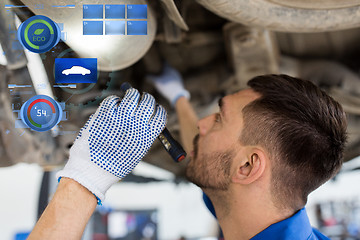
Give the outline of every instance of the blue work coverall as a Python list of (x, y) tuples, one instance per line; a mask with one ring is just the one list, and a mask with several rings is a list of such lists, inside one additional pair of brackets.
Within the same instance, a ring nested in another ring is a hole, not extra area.
[[(317, 230), (311, 227), (305, 208), (303, 208), (289, 218), (279, 222), (271, 225), (267, 228), (249, 240), (331, 240), (325, 236)], [(203, 193), (203, 199), (207, 207), (216, 218), (215, 210), (209, 198)]]

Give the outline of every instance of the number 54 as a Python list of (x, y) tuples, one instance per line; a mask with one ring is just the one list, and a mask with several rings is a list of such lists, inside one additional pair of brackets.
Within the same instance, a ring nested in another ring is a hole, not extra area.
[(46, 116), (46, 110), (37, 109), (39, 110), (37, 110), (37, 115), (36, 116), (40, 117), (41, 115)]

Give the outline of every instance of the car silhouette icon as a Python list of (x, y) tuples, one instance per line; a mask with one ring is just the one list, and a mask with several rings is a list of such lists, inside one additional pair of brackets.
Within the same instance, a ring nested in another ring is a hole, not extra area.
[(66, 69), (62, 71), (62, 74), (67, 75), (74, 75), (79, 74), (83, 75), (90, 74), (91, 72), (90, 70), (80, 66), (73, 66), (69, 69)]

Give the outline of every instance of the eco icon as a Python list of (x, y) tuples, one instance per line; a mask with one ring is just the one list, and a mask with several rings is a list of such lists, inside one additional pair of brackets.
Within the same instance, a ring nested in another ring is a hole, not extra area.
[(37, 15), (30, 18), (21, 24), (18, 30), (18, 38), (21, 44), (27, 49), (32, 52), (39, 53), (43, 53), (48, 51), (54, 47), (59, 41), (61, 36), (61, 32), (59, 26), (53, 21), (49, 18), (41, 15)]

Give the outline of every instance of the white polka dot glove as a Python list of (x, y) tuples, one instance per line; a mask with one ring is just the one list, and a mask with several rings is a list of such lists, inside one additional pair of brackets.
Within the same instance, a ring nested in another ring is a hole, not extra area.
[(190, 99), (190, 93), (184, 87), (183, 81), (181, 76), (179, 72), (166, 63), (164, 67), (163, 71), (161, 75), (148, 75), (147, 78), (164, 97), (169, 101), (172, 106), (173, 108), (180, 97), (184, 97), (188, 99)]
[(58, 178), (65, 177), (73, 179), (85, 187), (95, 195), (101, 202), (105, 197), (105, 193), (112, 185), (132, 171), (139, 162), (144, 156), (155, 140), (165, 127), (167, 115), (165, 109), (161, 106), (156, 104), (155, 100), (150, 94), (144, 93), (141, 99), (139, 92), (135, 89), (131, 88), (126, 93), (122, 100), (116, 96), (111, 96), (105, 99), (95, 113), (91, 116), (86, 124), (80, 131), (78, 136), (70, 150), (69, 160), (64, 169), (57, 174)]

